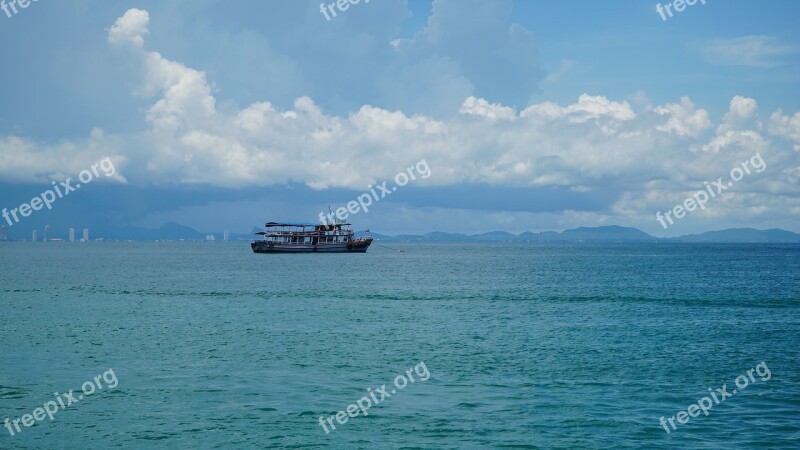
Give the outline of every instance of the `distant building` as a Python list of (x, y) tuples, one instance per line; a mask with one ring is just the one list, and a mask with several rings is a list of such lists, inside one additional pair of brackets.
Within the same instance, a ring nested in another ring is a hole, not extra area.
[(215, 241), (215, 239), (214, 235), (206, 235), (206, 240), (209, 241)]
[(223, 241), (228, 242), (229, 240), (229, 230), (227, 229), (226, 228), (223, 232)]
[(45, 225), (44, 231), (43, 242), (47, 242), (48, 240), (48, 235), (50, 226), (49, 225)]
[(0, 226), (0, 241), (5, 241), (9, 239), (8, 234), (8, 228), (4, 226)]
[(36, 242), (37, 240), (37, 230), (33, 230), (32, 235), (32, 242)]
[(75, 240), (75, 229), (71, 227), (70, 229), (69, 227), (69, 240), (70, 242), (74, 242)]
[(81, 241), (84, 242), (89, 242), (89, 230), (90, 229), (87, 228), (83, 229), (83, 236)]

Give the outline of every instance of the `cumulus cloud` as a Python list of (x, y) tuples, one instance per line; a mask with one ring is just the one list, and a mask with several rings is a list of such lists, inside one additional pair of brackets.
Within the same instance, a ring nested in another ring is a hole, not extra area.
[(668, 117), (667, 122), (656, 126), (656, 130), (668, 133), (674, 133), (679, 136), (697, 137), (701, 133), (712, 127), (708, 112), (703, 109), (696, 109), (694, 105), (688, 97), (682, 97), (679, 103), (672, 103), (657, 107), (654, 110), (657, 114)]
[(755, 117), (757, 109), (757, 101), (754, 99), (736, 95), (733, 98), (730, 103), (728, 112), (723, 117), (722, 123), (718, 128), (718, 134), (724, 134), (732, 130), (737, 130), (746, 129), (753, 125), (748, 122)]
[(749, 130), (743, 131), (726, 131), (713, 138), (710, 142), (702, 146), (702, 151), (716, 154), (731, 146), (738, 146), (738, 147), (757, 151), (765, 148), (766, 142), (759, 132)]
[(634, 119), (636, 115), (630, 105), (626, 102), (614, 102), (602, 96), (593, 96), (586, 94), (579, 96), (578, 103), (562, 107), (551, 102), (531, 105), (522, 111), (521, 117), (531, 117), (536, 116), (553, 119), (566, 118), (570, 121), (578, 123), (604, 118), (616, 121), (626, 121)]
[(511, 119), (515, 117), (516, 113), (513, 108), (501, 106), (499, 103), (491, 104), (484, 99), (479, 99), (473, 96), (469, 96), (463, 103), (459, 111), (462, 114), (466, 114), (478, 116), (486, 118), (490, 120)]
[(130, 9), (121, 17), (117, 19), (115, 23), (108, 31), (108, 42), (115, 45), (129, 44), (139, 48), (143, 46), (144, 42), (144, 35), (148, 34), (149, 14), (146, 10), (135, 9)]
[(800, 113), (796, 113), (792, 116), (784, 115), (782, 110), (777, 110), (770, 117), (768, 131), (772, 134), (783, 138), (792, 143), (795, 151), (800, 152)]
[[(652, 108), (655, 117), (646, 110), (638, 115), (630, 104), (600, 95), (582, 94), (575, 103), (564, 105), (546, 102), (531, 105), (519, 112), (512, 107), (471, 95), (463, 99), (457, 116), (444, 120), (366, 105), (348, 116), (329, 115), (310, 97), (298, 98), (291, 109), (279, 109), (265, 99), (233, 112), (217, 110), (214, 92), (206, 74), (147, 49), (142, 38), (147, 28), (148, 12), (129, 9), (108, 32), (111, 43), (136, 43), (129, 49), (143, 68), (142, 93), (153, 100), (144, 117), (151, 129), (135, 137), (136, 151), (125, 147), (117, 149), (130, 163), (129, 178), (138, 182), (208, 183), (216, 186), (235, 187), (300, 182), (316, 188), (337, 187), (360, 189), (380, 179), (389, 177), (408, 164), (423, 158), (439, 171), (424, 184), (484, 183), (538, 186), (579, 186), (584, 192), (623, 179), (628, 183), (644, 183), (653, 179), (670, 179), (678, 161), (708, 158), (730, 148), (764, 151), (769, 145), (756, 130), (733, 129), (756, 115), (756, 101), (736, 96), (730, 106), (718, 135), (706, 141), (702, 135), (711, 125), (708, 113), (684, 97), (678, 102)], [(16, 154), (35, 152), (36, 145), (24, 142), (15, 144)], [(688, 146), (683, 140), (694, 139)], [(776, 118), (773, 123), (787, 123)]]
[[(110, 150), (121, 147), (123, 138), (107, 135), (101, 130), (95, 128), (86, 138), (49, 144), (37, 142), (15, 136), (0, 137), (0, 180), (23, 183), (47, 183), (76, 176), (79, 172), (88, 168), (93, 164), (107, 157), (111, 159), (117, 169), (126, 165), (129, 161), (128, 157), (118, 151)], [(121, 183), (127, 183), (126, 177), (118, 171), (112, 177), (104, 177), (103, 180)]]

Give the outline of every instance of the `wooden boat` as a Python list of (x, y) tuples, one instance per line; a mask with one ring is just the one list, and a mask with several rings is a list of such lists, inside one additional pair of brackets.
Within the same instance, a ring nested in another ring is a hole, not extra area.
[(266, 231), (255, 233), (263, 238), (252, 241), (251, 248), (256, 253), (365, 253), (374, 239), (370, 236), (355, 238), (350, 223), (340, 223), (325, 225), (320, 224), (286, 223), (268, 222), (264, 225)]

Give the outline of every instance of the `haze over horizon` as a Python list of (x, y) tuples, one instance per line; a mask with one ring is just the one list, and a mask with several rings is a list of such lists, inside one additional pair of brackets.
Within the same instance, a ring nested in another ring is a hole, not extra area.
[[(327, 21), (314, 1), (274, 2), (106, 2), (91, 0), (80, 4), (36, 2), (9, 19), (0, 11), (0, 38), (9, 44), (0, 49), (5, 70), (0, 75), (0, 208), (12, 209), (109, 156), (117, 173), (96, 180), (10, 227), (12, 236), (30, 236), (30, 229), (142, 226), (154, 229), (172, 221), (203, 231), (247, 232), (269, 220), (315, 222), (320, 212), (344, 205), (424, 159), (430, 167), (430, 177), (416, 178), (349, 219), (358, 228), (389, 235), (443, 231), (456, 233), (561, 231), (582, 226), (621, 225), (663, 237), (742, 227), (800, 232), (800, 59), (799, 3), (784, 0), (762, 4), (740, 1), (698, 3), (664, 22), (650, 2), (589, 3), (579, 16), (572, 5), (548, 2), (434, 0), (361, 3)], [(655, 214), (669, 210), (757, 154), (764, 159), (764, 171), (753, 171), (664, 230)]]

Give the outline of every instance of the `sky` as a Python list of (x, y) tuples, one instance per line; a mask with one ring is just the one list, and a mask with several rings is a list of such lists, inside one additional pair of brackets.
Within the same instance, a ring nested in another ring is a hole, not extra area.
[[(53, 234), (66, 237), (67, 228), (137, 226), (155, 228), (172, 221), (206, 232), (246, 233), (268, 221), (319, 221), (319, 213), (370, 198), (370, 204), (347, 216), (354, 227), (388, 235), (440, 231), (474, 234), (497, 230), (515, 233), (608, 225), (630, 226), (663, 237), (738, 227), (800, 229), (800, 2), (792, 1), (699, 0), (678, 10), (672, 4), (644, 1), (364, 0), (340, 10), (335, 3), (297, 0), (38, 1), (0, 11), (0, 206), (9, 211), (30, 203), (26, 216), (0, 218), (13, 237), (23, 238), (49, 224)], [(44, 206), (31, 201), (69, 179), (81, 186)]]

